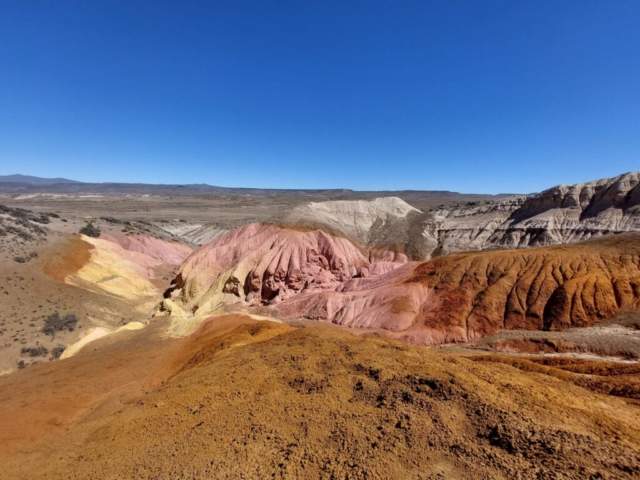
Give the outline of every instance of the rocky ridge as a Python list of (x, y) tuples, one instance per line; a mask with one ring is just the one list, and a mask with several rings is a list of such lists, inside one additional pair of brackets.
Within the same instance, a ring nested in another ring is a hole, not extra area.
[[(640, 231), (640, 171), (579, 184), (557, 186), (531, 196), (519, 196), (493, 201), (476, 201), (433, 208), (423, 213), (406, 205), (400, 209), (400, 199), (389, 197), (370, 201), (314, 202), (296, 209), (285, 219), (292, 224), (311, 224), (346, 236), (359, 243), (403, 250), (413, 259), (422, 260), (454, 252), (503, 248), (517, 248), (572, 243), (609, 234)], [(388, 211), (379, 207), (386, 204), (397, 206), (396, 210)]]
[(496, 248), (515, 248), (570, 243), (606, 235), (640, 230), (640, 172), (574, 185), (560, 185), (531, 196), (455, 209), (444, 208), (432, 211), (424, 224), (423, 235), (427, 249), (423, 252), (428, 255), (439, 255), (457, 251), (478, 250)]

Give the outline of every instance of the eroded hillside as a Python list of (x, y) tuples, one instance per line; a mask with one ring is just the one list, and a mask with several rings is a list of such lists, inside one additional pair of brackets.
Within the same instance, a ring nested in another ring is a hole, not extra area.
[(571, 245), (468, 253), (445, 256), (425, 262), (407, 262), (405, 257), (373, 250), (362, 250), (345, 238), (338, 238), (316, 230), (304, 231), (255, 224), (227, 234), (192, 255), (182, 267), (172, 289), (167, 292), (164, 308), (172, 312), (177, 324), (196, 325), (198, 319), (232, 306), (239, 306), (282, 318), (304, 318), (330, 322), (350, 327), (376, 329), (415, 343), (431, 344), (472, 341), (503, 329), (556, 330), (593, 325), (623, 312), (640, 309), (640, 234), (628, 234)]
[(423, 309), (417, 323), (427, 325), (437, 322), (442, 325), (458, 326), (466, 339), (472, 339), (503, 329), (537, 329), (544, 330), (586, 326), (611, 317), (621, 311), (637, 309), (640, 305), (640, 235), (629, 234), (621, 236), (571, 245), (528, 249), (461, 254), (444, 257), (423, 263), (416, 268), (411, 282), (425, 283), (435, 291), (432, 303)]

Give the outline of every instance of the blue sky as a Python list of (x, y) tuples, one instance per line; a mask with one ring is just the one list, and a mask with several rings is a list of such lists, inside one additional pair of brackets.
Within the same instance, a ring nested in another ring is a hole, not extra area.
[(72, 1), (0, 0), (0, 174), (21, 173), (43, 176), (61, 176), (90, 181), (138, 181), (160, 183), (206, 183), (231, 186), (308, 188), (345, 187), (360, 189), (444, 189), (468, 192), (533, 192), (554, 184), (576, 182), (640, 169), (640, 2), (634, 0), (598, 1), (336, 1), (314, 2)]

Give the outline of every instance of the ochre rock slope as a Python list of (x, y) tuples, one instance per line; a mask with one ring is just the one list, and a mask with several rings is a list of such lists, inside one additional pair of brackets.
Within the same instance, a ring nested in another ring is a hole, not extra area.
[[(146, 301), (155, 304), (168, 280), (180, 264), (192, 251), (190, 247), (175, 242), (158, 239), (147, 235), (106, 234), (97, 239), (83, 235), (78, 239), (72, 239), (69, 243), (78, 247), (69, 249), (69, 253), (63, 258), (54, 260), (53, 264), (47, 267), (47, 272), (55, 278), (68, 284), (96, 292), (106, 294), (134, 302)], [(82, 244), (86, 245), (85, 249), (79, 248)], [(89, 254), (82, 256), (83, 251)]]
[(569, 327), (587, 326), (612, 317), (620, 311), (640, 309), (640, 235), (628, 234), (579, 244), (518, 250), (459, 254), (435, 259), (419, 265), (408, 283), (426, 284), (434, 292), (417, 317), (414, 327), (457, 329), (462, 341), (469, 340), (493, 333), (500, 329), (563, 329)]
[[(0, 444), (0, 461), (3, 478), (58, 479), (258, 478), (479, 479), (599, 478), (629, 480), (640, 476), (640, 444), (639, 407), (627, 399), (598, 394), (557, 376), (531, 372), (505, 364), (474, 361), (456, 354), (444, 354), (375, 337), (356, 337), (341, 329), (314, 324), (301, 327), (239, 319), (217, 317), (185, 339), (158, 340), (140, 332), (60, 362), (30, 368), (0, 382), (0, 405), (4, 439)], [(63, 410), (42, 407), (63, 404)]]

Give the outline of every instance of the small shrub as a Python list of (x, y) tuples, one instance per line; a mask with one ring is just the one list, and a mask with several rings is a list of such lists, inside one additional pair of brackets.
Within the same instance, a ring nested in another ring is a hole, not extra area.
[(30, 218), (31, 221), (42, 224), (48, 224), (50, 223), (50, 219), (47, 214), (41, 214), (39, 215), (35, 215)]
[(42, 345), (39, 345), (35, 346), (23, 347), (21, 350), (21, 354), (30, 356), (31, 357), (36, 357), (45, 356), (49, 353), (47, 348)]
[(54, 360), (58, 359), (64, 351), (66, 346), (62, 345), (58, 345), (52, 349), (51, 352), (51, 359)]
[(78, 320), (75, 314), (68, 314), (63, 317), (57, 312), (55, 312), (47, 317), (44, 322), (44, 325), (41, 331), (45, 334), (55, 337), (55, 333), (66, 330), (70, 332), (75, 330)]
[(91, 222), (89, 222), (79, 230), (79, 233), (91, 237), (96, 238), (100, 237), (101, 233), (101, 230)]
[(14, 259), (15, 262), (20, 263), (25, 263), (29, 260), (27, 257), (19, 256), (15, 256)]

